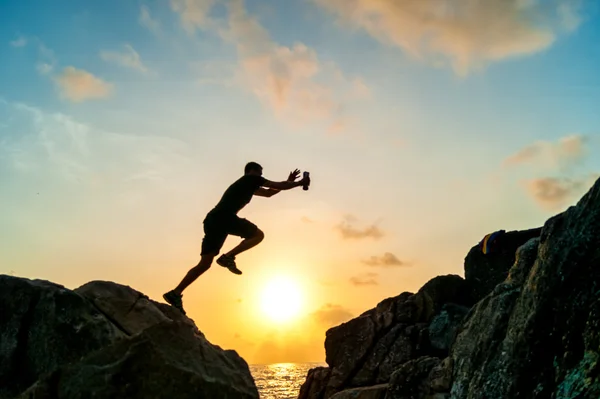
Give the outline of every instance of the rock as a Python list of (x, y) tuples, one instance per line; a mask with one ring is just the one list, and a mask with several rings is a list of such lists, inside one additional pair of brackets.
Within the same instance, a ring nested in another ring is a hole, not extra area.
[(0, 275), (0, 304), (2, 311), (0, 318), (0, 398), (56, 399), (65, 398), (173, 398), (200, 397), (223, 398), (258, 398), (258, 393), (246, 362), (233, 351), (225, 350), (209, 343), (192, 321), (170, 306), (155, 302), (129, 287), (109, 282), (91, 282), (73, 291), (47, 281), (33, 280)]
[(388, 384), (381, 384), (363, 388), (354, 388), (345, 390), (338, 393), (332, 396), (331, 399), (385, 399), (388, 388)]
[(326, 333), (325, 345), (326, 355), (326, 362), (332, 369), (326, 394), (326, 398), (344, 386), (349, 380), (352, 374), (357, 371), (375, 343), (376, 335), (375, 324), (371, 318), (367, 316), (363, 316), (351, 320), (337, 327), (329, 329)]
[(419, 357), (421, 358), (410, 360), (402, 365), (393, 373), (389, 383), (389, 392), (385, 399), (423, 399), (430, 398), (430, 395), (434, 393), (431, 389), (431, 382), (429, 378), (431, 371), (440, 364), (440, 359), (429, 357)]
[(331, 374), (331, 369), (327, 367), (317, 367), (309, 370), (305, 381), (300, 388), (298, 399), (324, 399), (328, 382)]
[(439, 352), (439, 357), (443, 357), (447, 356), (450, 348), (455, 339), (457, 333), (470, 309), (466, 307), (451, 303), (443, 305), (441, 312), (433, 318), (428, 328), (428, 335), (429, 341), (433, 349)]
[(568, 398), (588, 399), (600, 397), (600, 353), (600, 247), (599, 243), (600, 225), (600, 179), (578, 203), (545, 223), (537, 245), (533, 242), (521, 248), (518, 260), (510, 272), (511, 278), (494, 289), (491, 294), (478, 304), (459, 334), (451, 352), (454, 363), (452, 398)]
[(224, 351), (197, 336), (186, 324), (168, 321), (156, 324), (127, 340), (122, 340), (89, 355), (77, 363), (62, 367), (38, 382), (21, 396), (21, 399), (32, 399), (51, 398), (55, 399), (114, 398), (143, 399), (151, 397), (168, 399), (175, 397), (179, 399), (205, 398), (224, 399), (232, 398), (247, 399), (258, 399), (258, 393), (246, 362), (232, 351)]
[(200, 334), (193, 321), (171, 306), (150, 300), (146, 295), (128, 286), (106, 281), (92, 281), (74, 290), (77, 293), (86, 298), (112, 322), (128, 335), (134, 335), (149, 327), (161, 322), (170, 320), (183, 322)]
[(509, 270), (515, 262), (516, 250), (528, 241), (533, 238), (539, 237), (541, 233), (541, 227), (522, 231), (510, 231), (500, 235), (496, 238), (494, 251), (484, 255), (479, 245), (472, 247), (465, 259), (464, 265), (465, 279), (468, 285), (470, 293), (474, 301), (478, 301), (490, 293), (495, 287), (506, 279)]
[(452, 358), (448, 357), (441, 361), (438, 365), (434, 366), (429, 375), (430, 387), (430, 391), (434, 393), (447, 393), (449, 394), (452, 383), (452, 379), (453, 363)]
[(424, 294), (430, 298), (432, 308), (428, 309), (426, 313), (420, 321), (429, 322), (434, 315), (440, 312), (444, 304), (448, 303), (452, 303), (468, 307), (470, 307), (476, 302), (471, 296), (466, 280), (457, 275), (447, 275), (436, 277), (427, 282), (417, 293), (417, 295)]
[(32, 384), (43, 374), (63, 364), (77, 361), (86, 354), (103, 347), (126, 335), (108, 320), (90, 303), (82, 297), (60, 285), (40, 280), (32, 280), (4, 275), (0, 275), (0, 306), (2, 310), (0, 318), (0, 398), (13, 398)]

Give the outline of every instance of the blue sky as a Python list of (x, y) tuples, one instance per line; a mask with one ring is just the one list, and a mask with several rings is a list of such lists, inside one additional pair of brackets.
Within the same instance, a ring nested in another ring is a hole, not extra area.
[[(279, 194), (271, 199), (256, 199), (242, 212), (266, 232), (267, 240), (245, 256), (246, 279), (231, 280), (230, 276), (212, 270), (186, 295), (196, 304), (217, 300), (226, 303), (241, 292), (250, 299), (265, 278), (275, 273), (289, 273), (305, 283), (306, 315), (333, 309), (340, 315), (357, 314), (387, 296), (418, 288), (436, 274), (461, 273), (464, 255), (486, 232), (534, 227), (578, 200), (600, 174), (600, 157), (594, 156), (600, 145), (600, 27), (598, 3), (590, 1), (553, 0), (488, 2), (349, 0), (262, 1), (214, 0), (124, 1), (3, 1), (0, 6), (0, 218), (0, 272), (50, 279), (74, 288), (92, 279), (109, 279), (129, 284), (159, 299), (198, 259), (203, 217), (250, 159), (264, 164), (266, 178), (282, 181), (293, 168), (312, 171), (312, 190)], [(195, 307), (190, 314), (206, 321), (208, 335), (254, 359), (262, 338), (257, 331), (246, 331), (247, 341), (238, 342), (230, 332), (242, 326), (212, 323), (223, 309)], [(401, 262), (368, 269), (364, 259), (383, 259), (390, 252)], [(315, 327), (315, 341), (296, 353), (320, 352), (323, 325)]]

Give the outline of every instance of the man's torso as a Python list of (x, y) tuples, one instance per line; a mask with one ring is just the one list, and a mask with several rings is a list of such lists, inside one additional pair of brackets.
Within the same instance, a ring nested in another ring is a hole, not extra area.
[(250, 202), (255, 191), (263, 184), (265, 180), (262, 176), (250, 175), (244, 175), (227, 188), (217, 205), (211, 210), (210, 214), (218, 214), (226, 216), (231, 216), (235, 215)]

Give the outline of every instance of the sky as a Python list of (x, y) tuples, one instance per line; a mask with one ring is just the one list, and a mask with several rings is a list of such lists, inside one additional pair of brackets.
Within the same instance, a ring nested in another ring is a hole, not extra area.
[[(468, 250), (490, 231), (532, 228), (577, 202), (600, 175), (600, 100), (600, 4), (590, 0), (508, 0), (501, 2), (466, 0), (289, 0), (276, 2), (229, 0), (28, 1), (2, 0), (0, 10), (0, 273), (49, 280), (73, 289), (91, 280), (110, 280), (133, 287), (160, 301), (199, 260), (203, 218), (250, 160), (259, 162), (269, 180), (284, 180), (295, 167), (311, 173), (311, 187), (282, 192), (270, 198), (256, 197), (239, 213), (265, 231), (265, 241), (236, 258), (243, 275), (237, 276), (216, 265), (187, 289), (182, 297), (188, 313), (211, 342), (237, 351), (250, 363), (323, 361), (325, 331), (404, 291), (414, 292), (435, 275), (463, 274), (463, 262)], [(287, 279), (292, 287), (279, 294), (288, 320), (270, 319), (262, 299), (279, 279)], [(240, 239), (229, 237), (223, 250), (233, 247)], [(292, 313), (292, 290), (297, 293), (296, 313)]]

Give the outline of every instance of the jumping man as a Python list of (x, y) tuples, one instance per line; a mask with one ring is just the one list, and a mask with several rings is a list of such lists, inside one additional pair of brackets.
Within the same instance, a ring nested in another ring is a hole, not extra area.
[(290, 173), (287, 181), (277, 182), (270, 181), (262, 177), (262, 166), (255, 162), (249, 162), (245, 167), (243, 176), (229, 186), (218, 203), (207, 215), (203, 222), (205, 235), (202, 241), (201, 258), (198, 264), (189, 271), (177, 287), (163, 295), (164, 300), (185, 314), (182, 303), (182, 293), (186, 288), (211, 267), (214, 257), (218, 255), (228, 235), (235, 235), (244, 239), (241, 243), (228, 252), (222, 255), (216, 260), (217, 264), (228, 269), (233, 273), (238, 275), (243, 273), (236, 267), (235, 256), (259, 244), (264, 239), (264, 233), (253, 223), (243, 218), (238, 217), (237, 213), (248, 204), (254, 195), (266, 197), (270, 197), (282, 190), (287, 190), (310, 183), (309, 177), (296, 181), (300, 173), (298, 169)]

